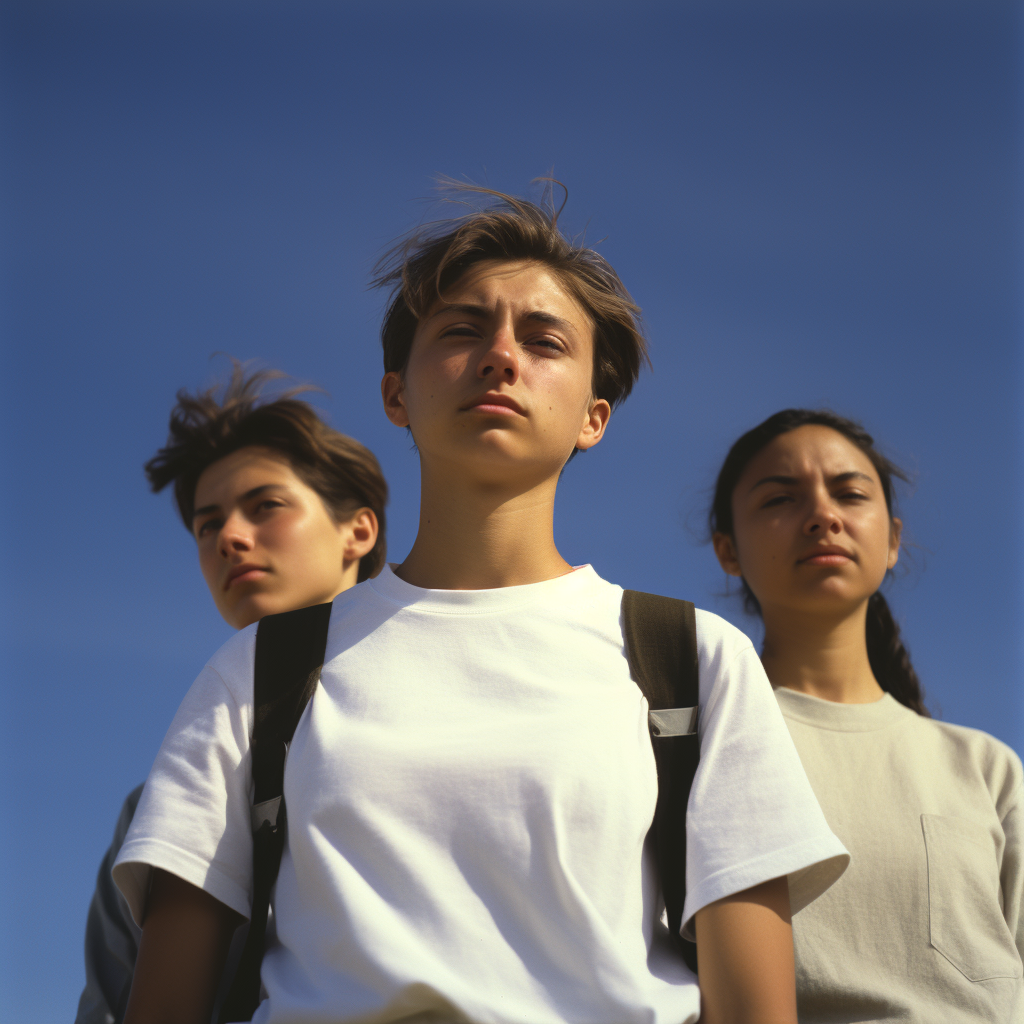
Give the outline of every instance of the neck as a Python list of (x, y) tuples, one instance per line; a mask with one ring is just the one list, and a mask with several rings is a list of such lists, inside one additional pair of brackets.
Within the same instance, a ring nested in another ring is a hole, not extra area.
[(462, 590), (491, 589), (539, 582), (565, 574), (572, 568), (558, 553), (553, 539), (553, 510), (557, 477), (548, 479), (522, 492), (494, 483), (436, 478), (423, 466), (419, 526), (416, 540), (406, 560), (394, 571), (407, 583), (424, 588)]
[(838, 703), (871, 703), (882, 698), (883, 692), (872, 672), (868, 658), (865, 633), (867, 605), (866, 600), (852, 612), (830, 615), (795, 612), (791, 609), (763, 608), (765, 640), (762, 662), (773, 686), (787, 688)]

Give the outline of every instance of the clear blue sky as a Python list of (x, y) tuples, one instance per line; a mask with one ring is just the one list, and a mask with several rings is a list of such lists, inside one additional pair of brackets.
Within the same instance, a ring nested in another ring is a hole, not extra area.
[(433, 175), (442, 173), (517, 192), (551, 169), (570, 187), (564, 224), (600, 246), (644, 308), (654, 364), (601, 443), (564, 474), (556, 531), (565, 556), (625, 585), (689, 598), (757, 631), (723, 592), (724, 578), (699, 534), (708, 489), (730, 441), (779, 407), (823, 404), (861, 419), (918, 478), (903, 500), (913, 567), (890, 591), (929, 699), (948, 720), (983, 728), (1024, 751), (1021, 543), (1021, 6), (1011, 2), (565, 3), (122, 2), (7, 0), (2, 22), (3, 353), (2, 738), (4, 802), (0, 1023), (70, 1020), (82, 982), (81, 941), (88, 899), (123, 796), (145, 776), (169, 720), (198, 669), (229, 633), (211, 603), (168, 495), (149, 495), (140, 467), (163, 441), (174, 392), (223, 375), (222, 351), (322, 383), (329, 420), (375, 449), (393, 486), (391, 553), (400, 559), (413, 539), (418, 485), (415, 454), (378, 407), (380, 297), (365, 286), (380, 248), (427, 213)]

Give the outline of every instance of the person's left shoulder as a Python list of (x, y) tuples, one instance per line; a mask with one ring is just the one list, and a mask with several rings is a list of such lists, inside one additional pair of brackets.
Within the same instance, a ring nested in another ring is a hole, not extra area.
[(1005, 743), (990, 734), (975, 728), (925, 718), (919, 720), (922, 727), (936, 730), (955, 761), (961, 764), (969, 764), (981, 773), (999, 804), (1001, 794), (1010, 797), (1024, 786), (1024, 769), (1020, 758), (1014, 750)]
[(760, 664), (750, 638), (738, 628), (717, 614), (695, 607), (695, 619), (698, 654), (702, 669), (716, 664), (723, 669), (740, 654), (748, 652)]

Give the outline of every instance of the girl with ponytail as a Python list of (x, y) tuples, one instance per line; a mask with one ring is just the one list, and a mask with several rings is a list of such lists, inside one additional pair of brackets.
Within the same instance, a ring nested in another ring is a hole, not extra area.
[(845, 1021), (984, 1022), (1024, 1020), (1024, 913), (1024, 803), (1021, 761), (1008, 747), (983, 732), (933, 721), (923, 703), (922, 688), (880, 586), (898, 559), (902, 523), (894, 514), (893, 479), (907, 477), (880, 453), (862, 426), (828, 411), (790, 409), (777, 413), (735, 441), (720, 471), (709, 517), (714, 549), (725, 572), (740, 579), (747, 607), (765, 621), (763, 663), (805, 769), (830, 826), (853, 855), (848, 871), (832, 888), (793, 919), (799, 1020), (804, 1024)]

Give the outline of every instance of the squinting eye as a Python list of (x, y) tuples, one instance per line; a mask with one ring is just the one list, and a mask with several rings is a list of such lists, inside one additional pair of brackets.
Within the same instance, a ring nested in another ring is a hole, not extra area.
[(765, 501), (762, 507), (766, 508), (778, 505), (784, 502), (791, 501), (790, 496), (786, 495), (777, 495)]
[(196, 531), (196, 537), (202, 537), (206, 535), (216, 528), (218, 525), (217, 521), (211, 519), (203, 522)]

